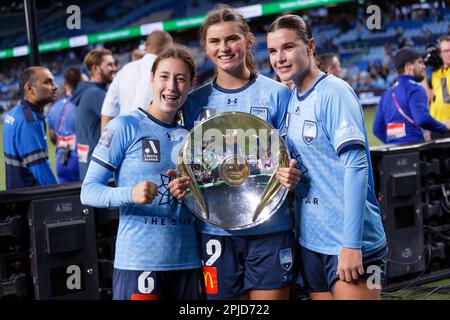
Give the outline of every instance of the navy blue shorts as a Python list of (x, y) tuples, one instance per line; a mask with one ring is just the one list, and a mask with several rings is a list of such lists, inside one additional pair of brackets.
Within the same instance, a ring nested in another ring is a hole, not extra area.
[(204, 298), (203, 290), (202, 273), (201, 268), (195, 269), (168, 271), (145, 271), (123, 270), (114, 268), (113, 273), (113, 300), (198, 300)]
[[(336, 273), (337, 271), (338, 259), (338, 255), (327, 255), (312, 251), (300, 245), (300, 250), (299, 261), (300, 271), (296, 280), (296, 284), (300, 286), (305, 286), (308, 292), (333, 292), (334, 286), (339, 277)], [(375, 281), (382, 286), (385, 280), (387, 253), (387, 245), (363, 255), (363, 266), (365, 273), (362, 278), (369, 282)]]
[(266, 290), (282, 288), (290, 284), (293, 278), (295, 255), (295, 242), (293, 232), (287, 231), (285, 232), (252, 236), (224, 236), (201, 234), (201, 252), (204, 265), (203, 269), (206, 295), (207, 299), (236, 299), (246, 294), (248, 290)]

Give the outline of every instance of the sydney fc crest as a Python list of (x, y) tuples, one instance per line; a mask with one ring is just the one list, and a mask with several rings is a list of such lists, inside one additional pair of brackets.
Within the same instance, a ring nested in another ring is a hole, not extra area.
[(304, 122), (302, 134), (303, 139), (305, 143), (309, 145), (310, 144), (314, 142), (317, 136), (317, 130), (318, 132), (317, 124), (316, 122), (305, 120)]
[(279, 258), (280, 264), (284, 269), (289, 270), (290, 270), (291, 267), (293, 262), (293, 257), (291, 248), (287, 248), (279, 251)]

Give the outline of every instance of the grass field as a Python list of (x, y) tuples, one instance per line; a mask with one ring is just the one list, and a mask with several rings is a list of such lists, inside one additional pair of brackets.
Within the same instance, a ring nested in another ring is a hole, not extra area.
[(450, 300), (450, 279), (443, 279), (445, 280), (436, 281), (420, 285), (414, 285), (414, 283), (411, 283), (404, 288), (394, 292), (384, 293), (382, 295), (382, 300)]
[[(372, 131), (372, 126), (373, 120), (375, 113), (375, 108), (365, 108), (364, 111), (365, 120), (367, 128), (369, 141), (369, 146), (375, 146), (381, 144), (381, 142), (373, 136)], [(0, 191), (5, 191), (5, 168), (3, 150), (3, 137), (0, 140)], [(54, 171), (56, 175), (55, 163), (55, 148), (53, 144), (51, 144), (49, 138), (47, 139), (49, 148), (49, 156), (53, 171)], [(2, 125), (0, 122), (0, 135), (2, 135)]]

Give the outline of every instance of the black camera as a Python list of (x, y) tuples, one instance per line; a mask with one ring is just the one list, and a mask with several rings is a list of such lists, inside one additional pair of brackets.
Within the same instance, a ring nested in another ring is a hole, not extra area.
[(424, 62), (426, 65), (431, 67), (433, 71), (434, 71), (440, 68), (443, 64), (443, 62), (440, 56), (440, 52), (439, 49), (434, 46), (428, 46), (426, 55), (424, 59)]

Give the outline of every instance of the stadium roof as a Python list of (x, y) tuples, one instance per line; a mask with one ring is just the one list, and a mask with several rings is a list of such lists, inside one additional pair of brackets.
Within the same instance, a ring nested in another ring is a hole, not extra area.
[[(200, 26), (203, 22), (206, 15), (200, 15), (186, 18), (150, 23), (128, 28), (78, 36), (64, 39), (40, 43), (39, 48), (40, 53), (51, 51), (56, 51), (93, 44), (144, 36), (149, 34), (154, 30), (158, 30), (172, 31), (191, 28)], [(286, 1), (279, 1), (252, 5), (236, 8), (243, 14), (245, 18), (253, 18), (288, 11), (304, 9), (346, 2), (355, 1), (353, 0), (290, 0)], [(29, 45), (0, 50), (0, 59), (4, 59), (28, 55), (29, 53)]]

